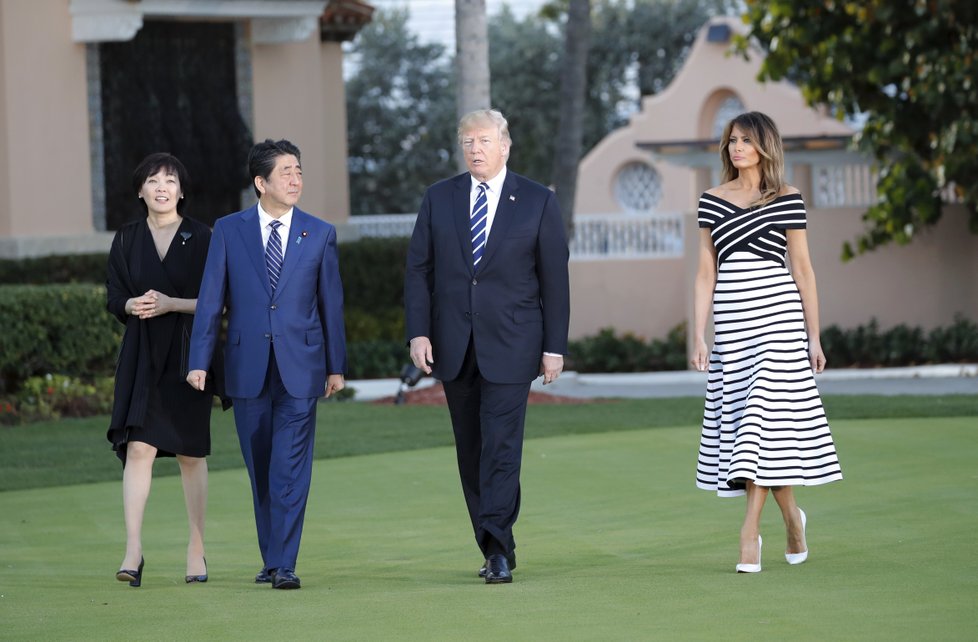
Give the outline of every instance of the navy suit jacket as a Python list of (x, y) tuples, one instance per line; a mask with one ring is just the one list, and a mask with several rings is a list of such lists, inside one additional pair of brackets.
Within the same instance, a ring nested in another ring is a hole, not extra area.
[(208, 370), (217, 340), (223, 308), (228, 310), (228, 334), (225, 349), (226, 390), (229, 397), (254, 398), (261, 394), (268, 366), (270, 344), (274, 341), (274, 353), (282, 381), (291, 396), (304, 399), (324, 395), (327, 374), (346, 374), (346, 358), (342, 287), (339, 272), (335, 227), (294, 207), (289, 238), (282, 241), (287, 247), (278, 286), (273, 294), (266, 269), (257, 205), (221, 218), (214, 226), (196, 309), (188, 369)]
[(544, 186), (508, 171), (479, 269), (474, 269), (469, 219), (471, 180), (469, 172), (434, 184), (425, 193), (409, 246), (405, 282), (406, 338), (427, 336), (433, 345), (433, 376), (446, 382), (458, 377), (471, 336), (480, 372), (488, 381), (505, 384), (530, 382), (538, 375), (543, 351), (566, 355), (569, 315), (568, 247), (556, 196)]

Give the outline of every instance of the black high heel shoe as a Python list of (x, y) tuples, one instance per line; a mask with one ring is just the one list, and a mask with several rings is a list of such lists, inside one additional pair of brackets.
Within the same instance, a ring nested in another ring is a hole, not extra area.
[(207, 582), (208, 576), (206, 570), (207, 565), (206, 558), (203, 558), (205, 570), (204, 574), (200, 575), (185, 575), (185, 583), (202, 583)]
[(121, 569), (116, 573), (116, 579), (124, 582), (128, 581), (131, 587), (141, 587), (141, 578), (144, 567), (144, 560), (142, 557), (137, 570)]

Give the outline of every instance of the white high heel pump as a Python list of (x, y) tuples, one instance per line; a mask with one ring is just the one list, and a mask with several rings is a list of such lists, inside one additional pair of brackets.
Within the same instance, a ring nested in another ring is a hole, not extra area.
[(761, 557), (762, 539), (760, 535), (758, 537), (758, 563), (754, 564), (738, 563), (736, 566), (736, 573), (757, 573), (761, 572)]
[[(800, 553), (785, 553), (785, 558), (788, 564), (795, 565), (800, 564), (806, 561), (808, 556), (808, 550), (807, 549)], [(803, 529), (803, 536), (805, 535), (807, 519), (805, 512), (799, 508)], [(806, 539), (806, 546), (807, 548), (807, 537)]]

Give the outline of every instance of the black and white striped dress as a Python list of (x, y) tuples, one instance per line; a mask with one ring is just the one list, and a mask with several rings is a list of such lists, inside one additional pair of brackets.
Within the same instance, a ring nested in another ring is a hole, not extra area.
[(816, 485), (842, 479), (841, 469), (810, 364), (801, 297), (785, 261), (787, 245), (786, 230), (806, 228), (805, 206), (800, 194), (784, 195), (761, 207), (742, 209), (714, 195), (704, 193), (699, 200), (698, 226), (709, 229), (717, 252), (718, 270), (714, 299), (715, 344), (711, 354), (704, 417), (696, 474), (696, 487), (717, 492), (721, 496), (744, 495), (745, 480), (753, 480), (758, 486)]

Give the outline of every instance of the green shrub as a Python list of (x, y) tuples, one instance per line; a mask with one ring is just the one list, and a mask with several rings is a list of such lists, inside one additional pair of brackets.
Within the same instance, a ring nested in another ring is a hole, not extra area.
[(945, 328), (937, 328), (931, 331), (928, 336), (928, 359), (935, 362), (978, 362), (978, 323), (967, 319), (961, 315), (957, 315), (953, 324)]
[(24, 423), (66, 417), (82, 417), (100, 414), (107, 414), (111, 412), (114, 389), (114, 377), (98, 377), (91, 384), (80, 379), (57, 375), (48, 374), (42, 377), (32, 377), (26, 380), (15, 398), (16, 411), (20, 422)]
[(348, 342), (380, 340), (395, 340), (403, 342), (405, 334), (404, 315), (403, 308), (399, 307), (380, 308), (373, 310), (366, 310), (354, 307), (346, 307), (344, 311), (346, 332)]
[(366, 379), (399, 377), (401, 369), (410, 359), (408, 350), (403, 340), (374, 340), (372, 341), (362, 341), (348, 342), (347, 346), (348, 368), (348, 379)]
[(958, 315), (953, 324), (945, 328), (937, 328), (928, 333), (917, 327), (908, 327), (903, 323), (881, 332), (875, 319), (849, 330), (844, 330), (834, 325), (822, 330), (821, 343), (830, 367), (886, 367), (915, 365), (929, 363), (968, 362), (978, 361), (978, 324)]
[(88, 379), (112, 375), (124, 327), (105, 310), (105, 287), (88, 284), (65, 284), (67, 285), (0, 286), (0, 365), (0, 393), (15, 392), (28, 378), (53, 373)]
[(581, 372), (637, 372), (686, 369), (686, 330), (684, 322), (672, 329), (664, 340), (654, 339), (649, 342), (628, 332), (618, 337), (613, 328), (604, 328), (596, 335), (570, 342), (566, 369)]
[(93, 253), (95, 254), (63, 255), (17, 259), (0, 259), (0, 285), (36, 285), (62, 283), (95, 283), (102, 284), (106, 281), (108, 253)]
[(369, 311), (403, 307), (403, 291), (407, 251), (409, 238), (365, 238), (357, 241), (339, 244), (339, 256), (346, 308)]

